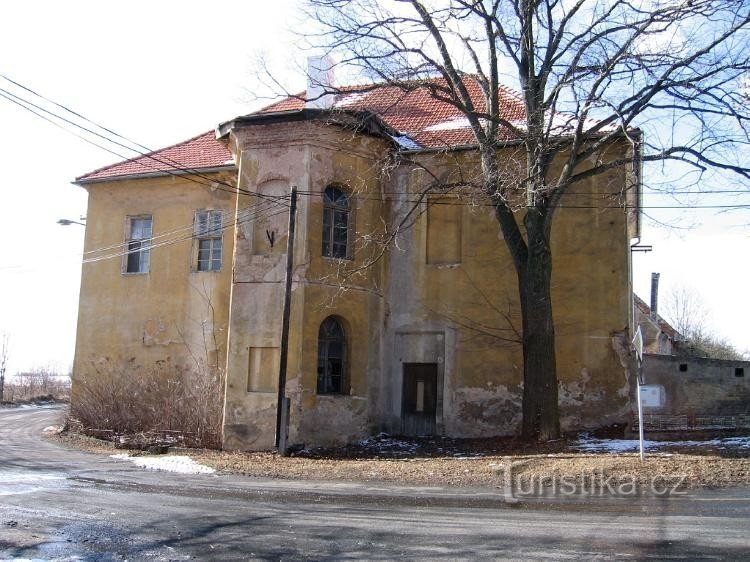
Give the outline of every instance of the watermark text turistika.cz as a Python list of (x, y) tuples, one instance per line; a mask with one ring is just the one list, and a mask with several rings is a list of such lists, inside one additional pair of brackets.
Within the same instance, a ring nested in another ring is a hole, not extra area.
[(686, 494), (685, 475), (664, 476), (660, 475), (641, 480), (634, 475), (607, 475), (604, 470), (585, 471), (575, 475), (543, 474), (522, 474), (520, 468), (528, 463), (528, 461), (514, 461), (489, 465), (491, 469), (502, 478), (504, 498), (510, 502), (517, 502), (524, 498), (543, 497), (630, 497), (647, 496), (666, 497)]

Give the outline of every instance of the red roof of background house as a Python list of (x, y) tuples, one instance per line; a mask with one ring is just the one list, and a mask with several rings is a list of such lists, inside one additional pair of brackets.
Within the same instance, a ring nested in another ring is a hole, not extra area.
[[(368, 111), (378, 115), (387, 125), (413, 140), (414, 147), (435, 148), (474, 144), (475, 140), (466, 118), (457, 108), (446, 102), (435, 99), (427, 88), (416, 84), (413, 89), (405, 90), (396, 86), (368, 86), (348, 87), (335, 96), (334, 109), (356, 111)], [(232, 157), (225, 145), (217, 141), (213, 130), (173, 146), (122, 162), (100, 168), (76, 178), (76, 182), (87, 182), (141, 174), (176, 171), (174, 167), (196, 169), (219, 167), (231, 162)], [(522, 128), (525, 111), (520, 94), (501, 85), (499, 89), (501, 117), (512, 123), (517, 123)], [(305, 106), (304, 93), (296, 96), (290, 96), (260, 110), (255, 113), (266, 113), (302, 110)], [(476, 79), (466, 76), (464, 83), (478, 111), (483, 112), (486, 105), (482, 90)], [(499, 135), (501, 139), (516, 138), (512, 132), (507, 129)]]
[[(675, 328), (674, 328), (658, 314), (656, 316), (656, 321), (658, 328), (670, 338), (673, 339), (677, 338), (679, 334)], [(642, 314), (647, 317), (651, 317), (651, 309), (649, 305), (635, 293), (633, 293), (634, 301), (635, 306), (639, 309)]]
[(214, 131), (212, 130), (182, 142), (150, 153), (146, 155), (103, 167), (76, 178), (76, 182), (86, 182), (135, 175), (166, 172), (180, 173), (180, 169), (192, 171), (202, 169), (219, 167), (233, 164), (232, 155), (225, 145), (216, 140)]

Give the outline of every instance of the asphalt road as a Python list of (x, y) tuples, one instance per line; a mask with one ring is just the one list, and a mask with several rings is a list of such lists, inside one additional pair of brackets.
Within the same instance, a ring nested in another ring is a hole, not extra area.
[(381, 559), (408, 558), (438, 559), (495, 558), (529, 559), (666, 558), (747, 558), (750, 545), (750, 491), (732, 490), (669, 498), (549, 500), (508, 505), (497, 491), (404, 486), (271, 481), (224, 475), (186, 475), (142, 470), (127, 462), (75, 451), (40, 438), (42, 428), (58, 422), (63, 412), (58, 408), (0, 409), (0, 559), (113, 560)]

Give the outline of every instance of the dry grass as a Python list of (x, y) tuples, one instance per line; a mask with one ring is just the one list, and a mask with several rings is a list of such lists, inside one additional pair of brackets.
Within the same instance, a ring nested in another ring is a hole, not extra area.
[[(332, 455), (317, 458), (303, 457), (283, 457), (271, 452), (245, 453), (195, 449), (179, 452), (188, 455), (197, 462), (214, 468), (221, 472), (256, 477), (291, 480), (316, 480), (358, 482), (385, 482), (405, 484), (474, 487), (503, 487), (503, 473), (498, 471), (498, 465), (506, 466), (510, 463), (522, 463), (514, 466), (514, 475), (520, 475), (523, 482), (552, 476), (573, 478), (578, 482), (593, 475), (611, 476), (616, 482), (631, 478), (642, 484), (658, 478), (660, 482), (673, 483), (682, 482), (682, 488), (709, 488), (750, 486), (750, 460), (745, 456), (720, 456), (707, 447), (687, 454), (651, 453), (643, 463), (635, 453), (605, 454), (580, 453), (571, 450), (540, 454), (529, 454), (526, 450), (513, 455), (511, 451), (500, 454), (469, 458), (465, 457), (441, 456), (401, 458), (349, 458)], [(101, 441), (72, 434), (62, 434), (56, 438), (69, 445), (99, 454), (112, 454), (112, 445)]]
[(620, 480), (633, 477), (640, 482), (646, 482), (657, 477), (676, 481), (684, 476), (684, 485), (691, 488), (742, 486), (750, 486), (750, 459), (684, 454), (649, 456), (642, 463), (636, 454), (556, 454), (544, 456), (495, 456), (467, 458), (358, 459), (338, 459), (284, 458), (272, 453), (233, 453), (213, 451), (196, 451), (189, 454), (194, 460), (223, 472), (242, 474), (248, 476), (287, 479), (296, 479), (388, 482), (427, 485), (473, 486), (491, 487), (503, 485), (502, 473), (498, 474), (498, 465), (520, 462), (525, 463), (514, 470), (514, 474), (520, 474), (524, 480), (552, 476), (580, 479), (586, 476), (601, 474)]

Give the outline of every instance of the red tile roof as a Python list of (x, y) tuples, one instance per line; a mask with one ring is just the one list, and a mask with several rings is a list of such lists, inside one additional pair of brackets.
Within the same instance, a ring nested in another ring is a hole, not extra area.
[(195, 170), (225, 166), (233, 163), (231, 154), (225, 145), (216, 140), (214, 131), (212, 130), (185, 141), (150, 153), (146, 155), (103, 167), (76, 178), (76, 182), (87, 182), (134, 175), (169, 172), (180, 173), (180, 169)]
[[(375, 85), (346, 87), (335, 97), (334, 108), (342, 110), (369, 111), (379, 116), (386, 124), (425, 148), (436, 148), (474, 144), (475, 140), (465, 117), (457, 108), (446, 102), (435, 99), (425, 84), (414, 83), (412, 88), (406, 90), (396, 86), (379, 86)], [(141, 174), (170, 172), (178, 168), (198, 169), (220, 167), (231, 161), (232, 157), (225, 145), (216, 140), (215, 133), (211, 131), (175, 145), (129, 160), (100, 168), (76, 178), (76, 182), (88, 182)], [(499, 90), (502, 117), (512, 123), (522, 124), (525, 114), (524, 105), (519, 93), (500, 85)], [(255, 112), (264, 113), (301, 110), (305, 107), (304, 93), (295, 96), (291, 96)], [(479, 83), (473, 77), (465, 77), (464, 82), (478, 112), (484, 111), (486, 103)], [(516, 136), (507, 128), (500, 138), (510, 139)], [(440, 84), (441, 78), (429, 84)]]
[[(377, 114), (386, 124), (427, 148), (474, 144), (475, 140), (467, 120), (459, 109), (448, 103), (434, 98), (426, 85), (415, 84), (413, 88), (408, 90), (395, 86), (364, 86), (343, 88), (335, 97), (334, 107), (338, 109), (360, 111), (365, 110)], [(499, 89), (501, 117), (510, 122), (521, 125), (525, 117), (525, 108), (520, 94), (501, 85)], [(262, 109), (258, 113), (300, 110), (304, 107), (304, 93), (295, 96), (291, 96)], [(477, 80), (466, 76), (464, 83), (478, 112), (485, 111), (486, 104), (483, 92)], [(505, 129), (500, 135), (501, 140), (516, 137), (511, 130)], [(443, 80), (436, 80), (429, 84), (438, 84)]]

